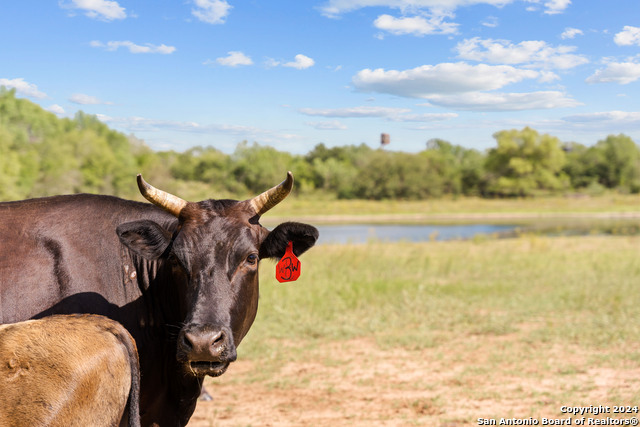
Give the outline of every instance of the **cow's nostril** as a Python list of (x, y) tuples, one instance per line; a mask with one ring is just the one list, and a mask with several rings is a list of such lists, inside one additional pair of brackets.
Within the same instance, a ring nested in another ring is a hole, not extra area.
[(221, 331), (213, 337), (213, 346), (223, 344), (226, 339), (226, 334), (222, 331)]
[(212, 353), (215, 354), (219, 354), (225, 351), (227, 346), (226, 341), (227, 343), (226, 335), (223, 331), (219, 331), (212, 339), (211, 346)]
[(187, 350), (191, 350), (193, 348), (194, 338), (190, 333), (184, 333), (182, 336), (182, 343), (183, 347)]

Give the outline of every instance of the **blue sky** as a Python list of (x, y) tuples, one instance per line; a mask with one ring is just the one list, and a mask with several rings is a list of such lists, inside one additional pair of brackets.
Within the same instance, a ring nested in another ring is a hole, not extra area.
[(329, 146), (366, 143), (378, 147), (381, 131), (391, 134), (390, 149), (414, 152), (422, 150), (429, 139), (440, 138), (471, 148), (484, 149), (495, 146), (494, 131), (528, 126), (561, 139), (590, 145), (612, 133), (625, 133), (640, 143), (640, 6), (639, 0), (332, 0), (310, 1), (161, 0), (145, 1), (111, 0), (25, 0), (0, 2), (0, 85), (16, 88), (18, 96), (27, 98), (60, 116), (72, 116), (79, 110), (96, 115), (111, 127), (137, 136), (156, 150), (172, 149), (182, 151), (196, 145), (209, 145), (229, 153), (244, 139), (294, 153), (306, 153), (321, 141)]

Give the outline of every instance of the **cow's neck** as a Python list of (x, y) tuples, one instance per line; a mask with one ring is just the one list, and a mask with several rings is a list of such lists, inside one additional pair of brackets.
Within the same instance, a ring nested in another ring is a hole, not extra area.
[(159, 425), (185, 425), (193, 413), (201, 388), (201, 379), (184, 375), (176, 359), (176, 339), (186, 316), (182, 305), (181, 277), (176, 275), (169, 262), (163, 259), (150, 261), (131, 253), (130, 258), (136, 269), (136, 283), (142, 295), (135, 301), (137, 320), (135, 336), (140, 354), (142, 379), (141, 407), (148, 408), (147, 413), (142, 415), (143, 424), (148, 425), (155, 423)]
[(181, 313), (180, 306), (181, 297), (178, 289), (179, 281), (172, 276), (172, 269), (168, 262), (162, 258), (157, 260), (146, 260), (124, 247), (123, 264), (124, 284), (129, 302), (134, 302), (137, 306), (138, 323), (140, 328), (149, 328), (162, 327), (166, 324), (178, 324), (183, 321), (185, 314)]

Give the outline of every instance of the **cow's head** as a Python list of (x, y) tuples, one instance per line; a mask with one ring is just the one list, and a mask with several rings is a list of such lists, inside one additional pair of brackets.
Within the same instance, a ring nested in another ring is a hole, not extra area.
[(290, 222), (284, 223), (270, 231), (259, 224), (260, 216), (285, 198), (292, 189), (293, 177), (290, 171), (285, 181), (253, 199), (243, 201), (225, 200), (208, 200), (196, 203), (188, 202), (151, 186), (138, 175), (138, 183), (141, 193), (150, 201), (176, 216), (180, 222), (173, 234), (155, 222), (144, 220), (120, 225), (117, 230), (121, 242), (141, 256), (150, 260), (161, 260), (171, 266), (173, 286), (179, 286), (179, 301), (175, 301), (184, 317), (177, 341), (177, 360), (184, 364), (186, 372), (198, 376), (210, 375), (215, 376), (221, 375), (236, 357), (236, 347), (248, 331), (254, 320), (258, 304), (258, 265), (260, 259), (282, 257), (289, 241), (293, 242), (294, 253), (301, 254), (314, 245), (318, 237), (317, 229), (309, 225)]

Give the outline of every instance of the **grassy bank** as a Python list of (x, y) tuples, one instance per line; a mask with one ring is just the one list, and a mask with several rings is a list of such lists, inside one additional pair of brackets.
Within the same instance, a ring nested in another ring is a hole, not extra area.
[(577, 195), (530, 198), (519, 198), (491, 199), (472, 197), (445, 198), (413, 201), (390, 200), (386, 201), (364, 200), (342, 200), (322, 197), (314, 198), (307, 196), (289, 199), (277, 208), (277, 213), (284, 216), (297, 214), (306, 216), (317, 215), (370, 214), (403, 214), (426, 213), (430, 214), (507, 212), (514, 213), (541, 212), (563, 213), (570, 212), (627, 212), (640, 210), (640, 195), (621, 194), (612, 192), (597, 196), (581, 196)]
[(527, 225), (535, 223), (561, 221), (569, 222), (578, 221), (601, 221), (611, 219), (640, 219), (640, 196), (613, 193), (592, 197), (546, 197), (523, 199), (485, 199), (472, 197), (450, 198), (416, 201), (339, 200), (329, 198), (291, 197), (263, 218), (262, 222), (269, 227), (285, 220), (299, 220), (317, 224), (336, 223), (428, 223), (432, 224), (461, 223), (513, 223)]

